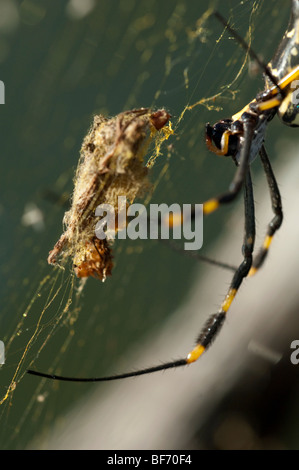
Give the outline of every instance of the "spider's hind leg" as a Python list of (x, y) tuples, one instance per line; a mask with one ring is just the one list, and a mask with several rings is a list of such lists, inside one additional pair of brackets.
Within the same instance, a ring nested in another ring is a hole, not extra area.
[(277, 182), (274, 175), (266, 150), (263, 144), (260, 151), (260, 156), (268, 184), (274, 216), (268, 225), (266, 236), (263, 244), (258, 253), (254, 258), (253, 262), (252, 267), (249, 273), (250, 276), (254, 275), (264, 262), (268, 254), (270, 246), (272, 242), (275, 233), (280, 227), (282, 223), (283, 217), (281, 198)]
[(200, 333), (197, 339), (195, 348), (190, 352), (187, 358), (187, 362), (191, 363), (197, 360), (201, 355), (211, 344), (220, 330), (225, 320), (226, 316), (231, 304), (235, 297), (244, 278), (246, 278), (250, 270), (252, 263), (252, 255), (254, 247), (255, 237), (255, 217), (253, 193), (250, 171), (249, 166), (245, 176), (244, 195), (245, 217), (245, 226), (244, 241), (242, 250), (243, 254), (243, 260), (242, 262), (235, 272), (228, 292), (218, 312), (209, 317), (204, 327)]

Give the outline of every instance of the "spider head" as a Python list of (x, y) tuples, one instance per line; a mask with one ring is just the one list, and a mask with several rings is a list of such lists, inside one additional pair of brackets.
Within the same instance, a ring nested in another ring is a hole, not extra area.
[(230, 156), (234, 157), (238, 150), (239, 139), (238, 135), (239, 131), (235, 129), (235, 125), (237, 121), (233, 121), (232, 119), (225, 119), (219, 121), (212, 126), (208, 123), (205, 129), (205, 136), (206, 144), (209, 150), (219, 155), (226, 156)]

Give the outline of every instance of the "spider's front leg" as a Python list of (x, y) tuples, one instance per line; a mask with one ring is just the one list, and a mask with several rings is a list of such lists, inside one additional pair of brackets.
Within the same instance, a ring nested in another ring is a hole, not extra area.
[[(243, 184), (244, 180), (249, 164), (251, 156), (251, 145), (254, 135), (254, 131), (258, 121), (258, 114), (251, 112), (244, 112), (241, 117), (240, 121), (231, 123), (231, 129), (224, 131), (218, 145), (220, 146), (218, 153), (214, 145), (214, 152), (222, 155), (231, 156), (235, 159), (236, 154), (239, 153), (240, 157), (237, 162), (237, 169), (233, 179), (227, 191), (217, 196), (206, 201), (203, 205), (203, 211), (204, 215), (210, 214), (219, 208), (223, 204), (231, 203), (238, 195)], [(236, 148), (236, 138), (241, 149)]]
[[(259, 121), (259, 113), (252, 110), (247, 106), (240, 114), (239, 119), (225, 119), (218, 122), (212, 126), (206, 124), (206, 143), (209, 150), (218, 155), (227, 156), (231, 156), (236, 164), (237, 168), (233, 179), (227, 191), (216, 197), (210, 199), (203, 203), (203, 215), (209, 214), (217, 209), (220, 205), (232, 202), (238, 195), (243, 184), (245, 176), (253, 156), (251, 148), (255, 130)], [(179, 214), (178, 216), (172, 215), (171, 217), (167, 216), (167, 220), (163, 220), (163, 223), (172, 227), (181, 225), (185, 222), (185, 218)], [(198, 259), (227, 269), (236, 270), (226, 263), (221, 263), (206, 257), (197, 254)], [(193, 207), (189, 216), (193, 221), (197, 216), (196, 211)], [(180, 251), (176, 246), (175, 250)]]
[(236, 128), (236, 122), (222, 121), (223, 124), (231, 127), (223, 131), (221, 137), (218, 142), (221, 154), (236, 156), (236, 136), (241, 147), (239, 154), (240, 158), (236, 160), (237, 166), (236, 172), (227, 192), (209, 200), (203, 205), (204, 209), (204, 214), (208, 214), (214, 211), (221, 205), (233, 201), (238, 194), (244, 182), (245, 230), (243, 248), (243, 261), (236, 270), (232, 279), (230, 287), (226, 296), (218, 312), (210, 316), (200, 333), (197, 339), (195, 348), (189, 353), (186, 359), (187, 364), (195, 362), (211, 344), (221, 329), (226, 317), (226, 315), (233, 301), (244, 278), (247, 277), (252, 265), (253, 253), (255, 238), (255, 218), (253, 192), (250, 171), (251, 146), (255, 130), (258, 120), (258, 114), (251, 112), (244, 112), (237, 124)]
[[(237, 169), (233, 179), (227, 191), (217, 196), (210, 199), (203, 203), (203, 214), (207, 215), (217, 210), (222, 205), (232, 202), (237, 196), (242, 188), (246, 173), (252, 158), (251, 146), (254, 136), (254, 132), (257, 126), (259, 119), (259, 114), (251, 110), (242, 112), (240, 119), (236, 120), (228, 119), (220, 121), (213, 126), (207, 125), (206, 132), (206, 142), (209, 150), (219, 155), (227, 156), (231, 156), (237, 165)], [(177, 217), (168, 221), (169, 225), (173, 227), (184, 223), (184, 217)], [(191, 219), (194, 220), (197, 214), (194, 208), (191, 212)]]

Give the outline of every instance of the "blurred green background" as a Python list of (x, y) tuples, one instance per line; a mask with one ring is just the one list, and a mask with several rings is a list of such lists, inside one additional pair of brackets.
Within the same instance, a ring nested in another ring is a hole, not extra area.
[[(123, 354), (129, 347), (142, 342), (144, 336), (159, 329), (161, 324), (188, 295), (196, 262), (173, 252), (163, 245), (153, 241), (139, 242), (117, 241), (114, 248), (115, 264), (113, 276), (103, 284), (93, 279), (88, 280), (78, 304), (74, 299), (68, 313), (59, 318), (70, 295), (70, 272), (57, 272), (46, 263), (48, 253), (62, 232), (62, 219), (65, 207), (50, 200), (47, 194), (68, 195), (72, 190), (72, 180), (82, 141), (95, 114), (115, 115), (124, 110), (140, 107), (166, 108), (171, 115), (175, 133), (166, 143), (150, 175), (155, 187), (151, 202), (199, 203), (226, 188), (234, 171), (232, 162), (207, 153), (204, 141), (204, 125), (232, 115), (264, 87), (261, 72), (249, 72), (247, 62), (239, 75), (246, 54), (213, 18), (205, 19), (208, 8), (217, 7), (245, 37), (251, 27), (252, 46), (266, 62), (270, 59), (287, 24), (290, 6), (285, 0), (200, 2), (193, 0), (87, 0), (22, 0), (0, 0), (0, 79), (5, 83), (5, 105), (1, 106), (1, 190), (0, 211), (1, 233), (1, 301), (0, 336), (7, 347), (6, 365), (1, 368), (0, 392), (3, 397), (40, 318), (44, 307), (56, 291), (57, 295), (45, 313), (38, 328), (38, 335), (32, 343), (16, 377), (18, 387), (0, 407), (1, 448), (25, 448), (36, 437), (46, 435), (48, 428), (63, 416), (77, 400), (84, 398), (90, 385), (46, 383), (23, 374), (31, 360), (39, 370), (48, 371), (52, 366), (57, 372), (72, 376), (94, 376), (124, 371)], [(226, 208), (204, 225), (204, 251), (213, 254), (212, 243), (222, 236), (231, 208)], [(279, 121), (274, 121), (267, 134), (267, 149), (275, 156), (273, 141), (282, 130)], [(221, 91), (220, 97), (186, 111), (182, 120), (178, 118), (185, 108), (203, 99), (212, 97)], [(242, 233), (236, 244), (236, 260), (226, 260), (235, 264), (240, 256)], [(282, 129), (286, 138), (294, 136), (291, 129)], [(28, 211), (37, 218), (28, 223)], [(177, 356), (175, 343), (169, 357)], [(42, 288), (41, 283), (47, 274), (50, 278)], [(23, 316), (29, 304), (28, 316)]]

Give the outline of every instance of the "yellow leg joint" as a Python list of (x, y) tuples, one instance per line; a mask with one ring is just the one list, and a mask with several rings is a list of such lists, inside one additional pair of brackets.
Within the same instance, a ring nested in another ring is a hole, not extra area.
[(229, 309), (231, 305), (231, 304), (234, 299), (236, 295), (237, 291), (236, 289), (230, 289), (230, 290), (226, 296), (225, 300), (224, 301), (221, 306), (222, 311), (226, 313)]
[(188, 354), (187, 359), (187, 363), (192, 363), (196, 361), (203, 353), (205, 351), (205, 347), (199, 344)]
[(256, 274), (257, 270), (257, 268), (253, 267), (251, 267), (250, 271), (249, 269), (248, 277), (250, 277)]
[(266, 236), (266, 237), (264, 241), (263, 248), (266, 250), (268, 250), (272, 242), (273, 238), (273, 236)]
[(203, 214), (206, 215), (211, 213), (215, 211), (219, 206), (219, 201), (216, 199), (214, 198), (209, 200), (203, 204)]

